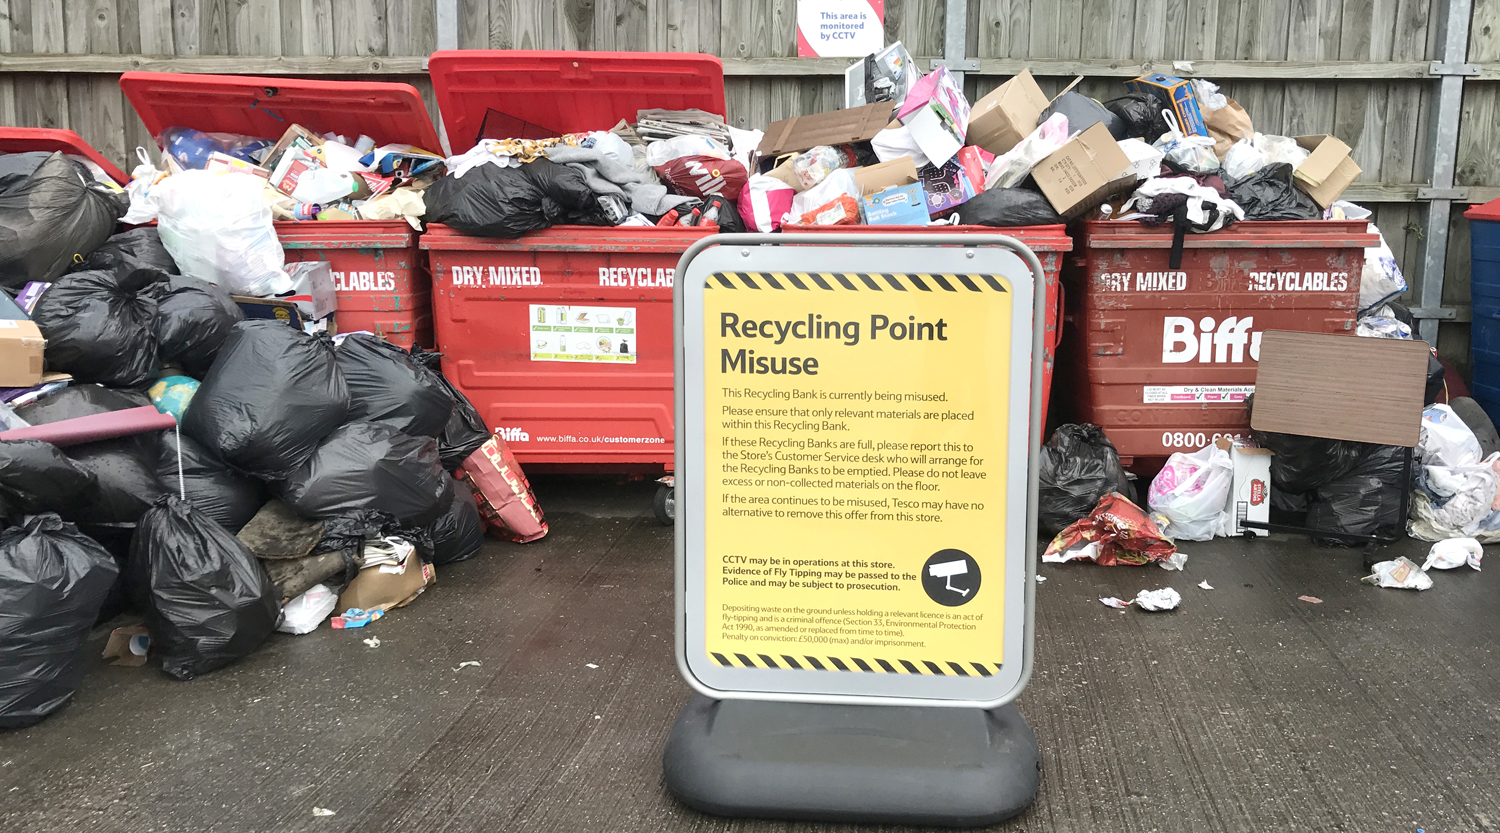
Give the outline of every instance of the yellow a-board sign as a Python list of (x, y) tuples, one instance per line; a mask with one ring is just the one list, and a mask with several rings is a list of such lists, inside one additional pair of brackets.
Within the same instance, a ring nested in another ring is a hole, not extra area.
[[(1005, 436), (1010, 388), (1008, 355), (1011, 294), (997, 279), (959, 274), (755, 274), (718, 273), (710, 278), (704, 305), (705, 350), (719, 365), (706, 391), (706, 544), (711, 560), (706, 602), (721, 615), (708, 625), (707, 652), (719, 664), (876, 669), (888, 673), (991, 674), (1003, 660), (1004, 595), (983, 583), (985, 568), (1003, 567), (1006, 481), (995, 439)], [(977, 365), (994, 369), (982, 379), (972, 377)]]
[(994, 702), (1015, 687), (1025, 664), (1006, 653), (1025, 644), (1026, 519), (1033, 304), (1030, 269), (1011, 251), (996, 250), (982, 268), (959, 250), (928, 249), (882, 258), (875, 249), (849, 249), (836, 272), (817, 249), (767, 251), (744, 267), (712, 249), (683, 270), (683, 342), (694, 358), (685, 361), (678, 494), (679, 537), (685, 550), (683, 666), (688, 678), (729, 697), (738, 692)]

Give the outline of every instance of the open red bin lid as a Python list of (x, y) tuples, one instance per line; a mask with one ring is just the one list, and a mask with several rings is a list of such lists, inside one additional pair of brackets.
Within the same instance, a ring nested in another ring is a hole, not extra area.
[(124, 185), (130, 178), (115, 164), (103, 156), (94, 148), (88, 144), (75, 131), (60, 129), (0, 127), (0, 153), (19, 153), (39, 151), (51, 153), (60, 151), (69, 155), (84, 157), (96, 164), (118, 183)]
[(185, 127), (207, 132), (232, 133), (277, 140), (295, 123), (317, 133), (336, 132), (352, 140), (364, 133), (380, 144), (411, 144), (438, 154), (442, 149), (428, 113), (416, 88), (401, 83), (328, 81), (303, 79), (144, 72), (129, 72), (121, 75), (120, 86), (153, 137), (170, 127)]
[(1463, 216), (1472, 220), (1500, 221), (1500, 198), (1485, 203), (1473, 206), (1465, 211)]
[(608, 130), (622, 119), (634, 122), (640, 109), (699, 109), (722, 116), (726, 113), (722, 62), (712, 55), (632, 52), (587, 52), (464, 50), (434, 52), (427, 63), (452, 153), (460, 154), (477, 144), (487, 118), (510, 138), (544, 138), (565, 133)]

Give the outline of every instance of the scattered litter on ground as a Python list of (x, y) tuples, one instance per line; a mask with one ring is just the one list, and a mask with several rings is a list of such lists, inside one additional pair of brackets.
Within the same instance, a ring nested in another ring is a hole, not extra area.
[(1131, 603), (1115, 597), (1102, 597), (1098, 600), (1103, 604), (1110, 607), (1118, 609), (1124, 609), (1130, 606)]
[(1199, 587), (1205, 590), (1213, 590), (1213, 587), (1206, 579), (1198, 584)]
[(311, 810), (314, 817), (331, 817), (336, 815), (335, 811), (330, 809), (319, 807), (315, 807)]
[(1181, 595), (1174, 588), (1163, 588), (1155, 590), (1142, 590), (1136, 597), (1134, 601), (1141, 609), (1149, 611), (1164, 611), (1176, 609), (1181, 604)]
[(1387, 588), (1418, 590), (1430, 589), (1433, 585), (1433, 579), (1413, 562), (1403, 556), (1394, 560), (1381, 562), (1374, 565), (1372, 574), (1361, 579), (1365, 583)]
[(466, 667), (480, 667), (481, 665), (480, 661), (461, 661), (458, 666), (453, 669), (456, 672), (461, 670)]
[(600, 666), (594, 663), (586, 663), (586, 667), (590, 669), (596, 669), (600, 667)]
[(1041, 583), (1047, 581), (1047, 577), (1039, 574), (1036, 577), (1036, 582)]
[(371, 648), (377, 648), (381, 643), (380, 639), (376, 636), (372, 636), (363, 640), (364, 644)]
[(1320, 604), (1324, 601), (1320, 598), (1308, 595), (1303, 595), (1298, 597), (1299, 600), (1313, 604)]
[(1455, 569), (1466, 564), (1477, 571), (1481, 569), (1481, 561), (1483, 554), (1482, 545), (1473, 538), (1454, 538), (1437, 542), (1431, 547), (1428, 556), (1421, 569), (1425, 572), (1433, 568), (1444, 570)]

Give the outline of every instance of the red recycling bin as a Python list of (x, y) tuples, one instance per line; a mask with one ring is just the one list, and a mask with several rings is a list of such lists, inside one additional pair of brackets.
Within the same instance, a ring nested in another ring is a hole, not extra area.
[(130, 178), (115, 164), (86, 142), (73, 130), (40, 128), (0, 127), (0, 154), (32, 152), (62, 152), (68, 156), (88, 161), (101, 169), (118, 184), (125, 185)]
[[(411, 144), (436, 153), (443, 149), (417, 89), (407, 84), (140, 72), (122, 74), (120, 86), (153, 137), (172, 126), (277, 139), (295, 122), (318, 134), (336, 132), (350, 139), (365, 133), (380, 144)], [(288, 261), (325, 260), (331, 264), (338, 301), (337, 326), (340, 332), (367, 330), (403, 347), (432, 345), (430, 283), (414, 229), (403, 220), (359, 220), (355, 221), (279, 221), (274, 224)]]
[(1059, 406), (1067, 420), (1101, 425), (1126, 462), (1197, 450), (1223, 436), (1242, 436), (1250, 430), (1244, 400), (1254, 390), (1260, 335), (1269, 329), (1354, 334), (1365, 248), (1379, 244), (1364, 221), (1258, 221), (1238, 223), (1223, 231), (1184, 236), (1180, 267), (1172, 268), (1173, 229), (1123, 221), (1089, 221), (1082, 225), (1080, 250), (1068, 261), (1063, 274), (1068, 296)]
[[(687, 248), (710, 232), (692, 228), (557, 226), (512, 240), (475, 238), (434, 223), (419, 239), (432, 269), (434, 325), (445, 374), (458, 385), (529, 470), (592, 470), (656, 472), (671, 469), (674, 454), (672, 289), (676, 264)], [(722, 62), (708, 55), (499, 51), (462, 51), (433, 53), (428, 64), (452, 152), (462, 154), (488, 135), (541, 137), (609, 129), (622, 119), (633, 123), (641, 109), (697, 109), (724, 114)]]
[(1044, 428), (1047, 424), (1057, 350), (1062, 340), (1062, 320), (1063, 292), (1060, 278), (1064, 256), (1073, 249), (1073, 242), (1064, 225), (1025, 226), (1021, 227), (955, 226), (925, 227), (921, 226), (859, 225), (783, 227), (783, 234), (812, 233), (866, 233), (899, 235), (906, 234), (968, 234), (1005, 235), (1017, 239), (1033, 251), (1042, 265), (1045, 277), (1046, 331), (1044, 336), (1043, 379), (1041, 420)]

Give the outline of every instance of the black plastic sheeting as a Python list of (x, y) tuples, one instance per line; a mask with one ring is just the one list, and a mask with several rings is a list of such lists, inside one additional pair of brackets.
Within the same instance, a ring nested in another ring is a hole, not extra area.
[(482, 550), (485, 539), (485, 532), (472, 489), (461, 483), (452, 488), (452, 500), (446, 512), (434, 522), (430, 528), (433, 552), (429, 562), (438, 565), (459, 562), (471, 558)]
[(425, 222), (445, 224), (461, 232), (475, 236), (510, 239), (558, 224), (611, 225), (598, 207), (596, 194), (588, 187), (583, 174), (567, 165), (558, 165), (545, 158), (513, 168), (483, 165), (466, 172), (462, 177), (442, 177), (424, 192)]
[(1038, 522), (1041, 529), (1048, 534), (1054, 534), (1090, 513), (1104, 495), (1114, 491), (1131, 498), (1134, 491), (1126, 477), (1116, 449), (1099, 426), (1084, 423), (1061, 425), (1042, 448), (1039, 473)]
[(86, 257), (107, 240), (128, 207), (128, 198), (95, 181), (87, 169), (58, 152), (49, 155), (27, 154), (0, 156), (0, 286), (16, 290), (29, 281), (50, 281), (65, 273), (79, 257)]
[(278, 496), (304, 517), (320, 519), (363, 510), (381, 511), (403, 522), (424, 526), (436, 520), (450, 505), (455, 481), (442, 467), (434, 438), (414, 437), (374, 423), (356, 422), (339, 427), (316, 449), (307, 462), (276, 487)]
[(464, 461), (490, 439), (491, 433), (477, 409), (467, 397), (442, 374), (440, 365), (441, 353), (423, 351), (420, 346), (413, 346), (411, 350), (413, 360), (433, 371), (455, 399), (455, 408), (440, 436), (438, 447), (443, 468), (451, 472), (461, 467)]
[(246, 546), (227, 530), (187, 503), (169, 495), (158, 499), (142, 518), (132, 545), (130, 572), (143, 589), (146, 600), (145, 618), (153, 653), (161, 658), (165, 673), (186, 681), (230, 664), (254, 651), (273, 632), (280, 615), (279, 595), (264, 570)]
[(337, 350), (338, 363), (346, 381), (350, 396), (349, 420), (381, 424), (410, 435), (436, 437), (442, 433), (454, 411), (455, 399), (440, 373), (415, 360), (404, 350), (372, 335), (358, 332), (343, 339)]
[(193, 277), (172, 276), (148, 288), (157, 302), (155, 321), (160, 361), (174, 364), (193, 377), (200, 378), (205, 375), (236, 324), (245, 319), (243, 313), (225, 289)]
[(138, 387), (154, 379), (159, 367), (156, 328), (157, 305), (151, 291), (142, 291), (159, 274), (141, 269), (123, 281), (110, 271), (75, 272), (59, 278), (42, 294), (31, 315), (46, 341), (45, 359), (48, 370), (70, 373), (79, 382), (93, 382), (122, 387)]
[(325, 336), (314, 337), (272, 319), (236, 323), (206, 375), (182, 421), (182, 431), (236, 469), (259, 478), (274, 481), (288, 477), (308, 460), (323, 439), (344, 422), (349, 406), (348, 391), (330, 340)]
[[(80, 522), (99, 524), (133, 524), (164, 491), (156, 476), (161, 432), (149, 432), (131, 436), (70, 446), (62, 450), (65, 455), (96, 477), (98, 488), (92, 501), (78, 505), (66, 514)], [(41, 425), (79, 417), (150, 405), (149, 399), (137, 392), (111, 389), (92, 384), (71, 386), (18, 409), (16, 414), (32, 425)]]
[(178, 437), (174, 432), (163, 432), (157, 474), (162, 485), (169, 494), (180, 494), (179, 487), (185, 489), (186, 499), (198, 510), (233, 533), (237, 533), (265, 505), (266, 497), (262, 484), (233, 470), (200, 444), (185, 435), (180, 436), (181, 456), (179, 462)]
[(1245, 211), (1245, 220), (1315, 220), (1323, 218), (1323, 211), (1310, 196), (1293, 184), (1293, 167), (1285, 162), (1267, 166), (1252, 174), (1227, 184), (1229, 197)]
[(120, 570), (109, 552), (53, 513), (31, 516), (23, 525), (0, 532), (0, 728), (11, 729), (32, 725), (66, 704), (84, 675), (90, 659), (85, 643)]

